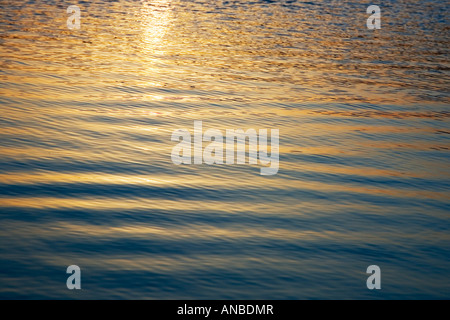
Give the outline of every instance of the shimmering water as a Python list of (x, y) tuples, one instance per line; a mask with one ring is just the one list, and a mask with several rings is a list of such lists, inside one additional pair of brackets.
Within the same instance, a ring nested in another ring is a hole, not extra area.
[[(69, 298), (232, 299), (377, 298), (450, 298), (449, 96), (449, 5), (439, 0), (381, 1), (382, 29), (368, 31), (366, 24), (368, 3), (352, 1), (211, 1), (153, 0), (81, 1), (81, 30), (68, 30), (66, 8), (77, 2), (49, 0), (25, 1), (0, 0), (0, 57), (0, 298)], [(204, 129), (280, 129), (280, 170), (276, 176), (261, 176), (256, 165), (173, 165), (171, 132), (184, 127), (192, 131), (194, 120), (202, 120)], [(82, 291), (68, 291), (66, 267), (75, 264), (82, 269)], [(366, 289), (367, 266), (379, 265), (382, 272), (382, 290)]]

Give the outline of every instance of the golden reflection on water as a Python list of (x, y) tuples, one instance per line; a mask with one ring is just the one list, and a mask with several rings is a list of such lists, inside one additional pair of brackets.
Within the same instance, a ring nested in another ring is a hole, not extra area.
[(141, 23), (143, 31), (141, 35), (145, 49), (147, 52), (151, 53), (157, 49), (160, 54), (164, 54), (164, 51), (159, 51), (164, 49), (165, 45), (166, 35), (170, 26), (173, 16), (171, 8), (171, 0), (157, 0), (155, 1), (141, 0), (142, 6), (140, 9), (140, 13)]
[[(68, 236), (101, 243), (106, 240), (155, 240), (211, 247), (208, 241), (230, 240), (237, 251), (250, 242), (256, 255), (244, 257), (196, 253), (169, 257), (163, 251), (148, 258), (130, 248), (128, 256), (115, 252), (99, 252), (105, 270), (156, 270), (167, 273), (212, 268), (255, 268), (286, 263), (291, 270), (303, 270), (304, 257), (285, 258), (293, 252), (274, 252), (256, 245), (261, 241), (285, 241), (309, 248), (327, 241), (343, 247), (360, 244), (374, 247), (398, 242), (408, 251), (411, 240), (428, 242), (449, 240), (443, 230), (421, 230), (424, 221), (438, 229), (445, 217), (446, 189), (448, 140), (448, 82), (443, 78), (449, 62), (434, 49), (447, 47), (446, 28), (437, 23), (433, 41), (405, 33), (393, 16), (386, 16), (383, 25), (391, 27), (371, 33), (360, 27), (366, 16), (347, 1), (336, 11), (335, 2), (320, 1), (321, 7), (302, 2), (251, 2), (153, 0), (103, 2), (99, 0), (83, 3), (82, 29), (72, 32), (65, 27), (66, 9), (44, 1), (37, 12), (4, 0), (1, 41), (0, 185), (5, 194), (0, 195), (0, 209), (16, 211), (24, 219), (38, 210), (42, 222), (16, 222), (9, 212), (0, 234), (9, 239), (58, 240)], [(269, 178), (259, 176), (259, 166), (176, 166), (171, 163), (171, 132), (182, 127), (192, 130), (194, 120), (204, 120), (204, 128), (281, 129), (281, 161), (279, 175)], [(49, 248), (38, 257), (45, 265), (64, 265), (70, 254), (58, 258)], [(73, 209), (103, 217), (101, 224), (69, 219)], [(70, 256), (85, 266), (96, 265), (96, 260), (79, 253)], [(319, 245), (316, 271), (329, 258)], [(153, 222), (152, 217), (162, 212), (174, 221)], [(67, 210), (66, 220), (59, 221), (53, 210)], [(418, 220), (396, 221), (412, 213), (420, 213)], [(387, 218), (397, 222), (393, 225), (384, 225)]]

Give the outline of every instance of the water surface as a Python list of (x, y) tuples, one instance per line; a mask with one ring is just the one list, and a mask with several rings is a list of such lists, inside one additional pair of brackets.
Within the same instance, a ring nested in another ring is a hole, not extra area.
[[(68, 30), (66, 9), (73, 1), (40, 0), (23, 2), (0, 0), (0, 298), (50, 299), (389, 299), (450, 298), (450, 241), (449, 100), (449, 5), (437, 0), (382, 1), (382, 29), (367, 30), (366, 2), (342, 1), (211, 1), (153, 0), (81, 1), (81, 30)], [(202, 120), (204, 129), (280, 129), (280, 169), (276, 176), (260, 176), (260, 165), (173, 165), (170, 156), (175, 143), (169, 140), (174, 129), (192, 129), (195, 120)], [(68, 265), (79, 265), (82, 271), (82, 291), (70, 291), (66, 287)], [(366, 288), (367, 266), (378, 265), (382, 271), (382, 290), (371, 291)]]

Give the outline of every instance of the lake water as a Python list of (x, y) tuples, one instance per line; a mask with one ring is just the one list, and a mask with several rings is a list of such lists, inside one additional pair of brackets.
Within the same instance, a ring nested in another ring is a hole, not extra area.
[[(57, 299), (389, 299), (450, 298), (450, 175), (449, 4), (438, 0), (381, 1), (381, 30), (367, 30), (366, 1), (190, 1), (174, 0), (60, 1), (52, 0), (20, 1), (0, 0), (0, 298)], [(207, 129), (280, 129), (280, 168), (276, 175), (260, 176), (260, 165), (173, 165), (171, 132), (184, 128), (192, 131), (196, 119)], [(82, 290), (67, 290), (68, 265), (80, 266)], [(367, 290), (368, 265), (380, 266), (382, 290)], [(76, 4), (81, 8), (81, 28), (70, 30), (66, 24), (68, 6)]]

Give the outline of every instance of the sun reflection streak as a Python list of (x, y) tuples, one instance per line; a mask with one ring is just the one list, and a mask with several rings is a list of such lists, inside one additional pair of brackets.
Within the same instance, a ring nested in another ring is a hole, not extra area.
[(142, 36), (142, 40), (146, 51), (151, 52), (159, 51), (161, 54), (163, 46), (162, 44), (167, 33), (172, 20), (172, 16), (173, 14), (171, 4), (171, 0), (157, 0), (149, 1), (143, 0), (140, 12), (141, 23), (143, 31)]

